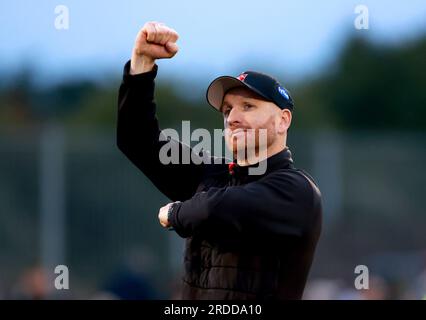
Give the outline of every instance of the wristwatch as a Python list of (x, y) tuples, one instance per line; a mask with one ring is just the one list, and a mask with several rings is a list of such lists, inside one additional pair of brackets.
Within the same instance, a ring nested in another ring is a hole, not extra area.
[[(177, 202), (172, 203), (169, 207), (167, 215), (168, 221), (170, 224), (172, 220), (173, 209), (176, 204), (180, 203), (180, 201), (175, 201)], [(169, 232), (170, 231), (174, 231), (174, 229), (171, 225), (170, 227), (168, 227)]]

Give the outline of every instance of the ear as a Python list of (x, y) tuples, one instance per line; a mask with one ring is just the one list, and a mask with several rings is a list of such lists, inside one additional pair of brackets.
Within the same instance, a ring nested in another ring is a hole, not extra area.
[(292, 119), (292, 115), (291, 111), (287, 109), (284, 109), (279, 111), (280, 112), (280, 116), (278, 128), (278, 132), (282, 134), (286, 132), (290, 126), (291, 124)]

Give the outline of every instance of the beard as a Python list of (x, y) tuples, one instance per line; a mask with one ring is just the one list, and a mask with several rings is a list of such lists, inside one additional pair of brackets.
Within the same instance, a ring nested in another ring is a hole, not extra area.
[(255, 129), (249, 128), (239, 132), (234, 135), (230, 133), (225, 135), (226, 137), (226, 142), (228, 149), (232, 151), (234, 159), (239, 159), (244, 160), (248, 158), (256, 157), (261, 153), (266, 151), (270, 145), (272, 145), (277, 138), (275, 132), (274, 128), (264, 129)]

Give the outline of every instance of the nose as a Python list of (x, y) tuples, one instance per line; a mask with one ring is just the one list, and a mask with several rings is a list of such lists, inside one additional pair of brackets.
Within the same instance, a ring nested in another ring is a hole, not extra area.
[(242, 115), (238, 108), (232, 108), (229, 113), (225, 120), (226, 124), (226, 128), (228, 128), (232, 129), (238, 127), (242, 122)]

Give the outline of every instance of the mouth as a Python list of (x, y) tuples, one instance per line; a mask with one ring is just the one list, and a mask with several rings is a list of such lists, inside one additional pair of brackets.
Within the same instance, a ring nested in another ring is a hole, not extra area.
[(231, 136), (241, 133), (245, 132), (246, 130), (247, 129), (238, 128), (240, 129), (236, 129), (231, 132)]
[(236, 134), (241, 132), (245, 132), (248, 130), (243, 128), (239, 128), (234, 130), (233, 131), (232, 129), (231, 134)]

